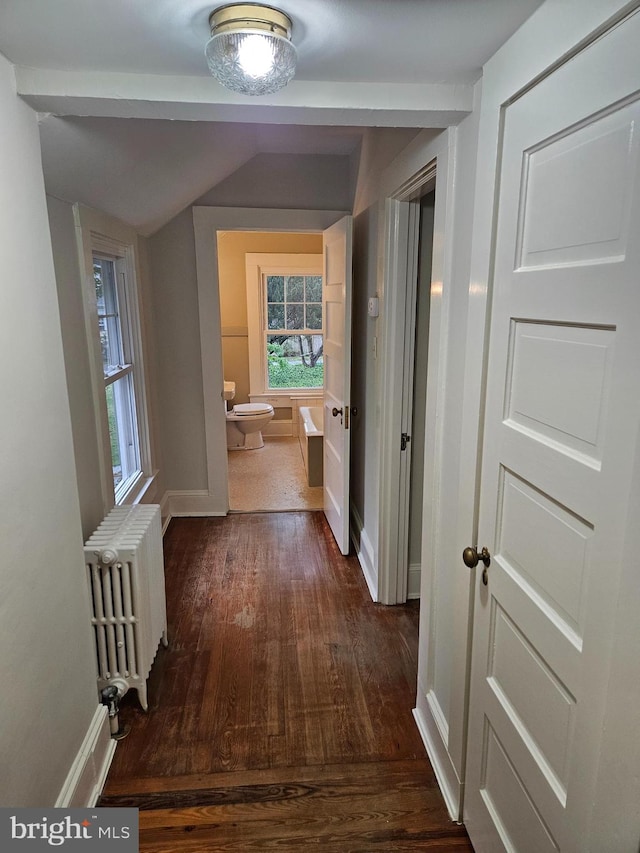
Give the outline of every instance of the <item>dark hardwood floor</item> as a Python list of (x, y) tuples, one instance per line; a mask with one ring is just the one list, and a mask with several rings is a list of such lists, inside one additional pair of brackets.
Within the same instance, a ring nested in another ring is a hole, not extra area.
[(120, 720), (132, 731), (119, 745), (99, 805), (140, 807), (140, 850), (149, 853), (277, 850), (292, 853), (310, 845), (324, 853), (392, 853), (396, 851), (473, 851), (465, 831), (449, 818), (412, 716), (416, 685), (418, 604), (390, 607), (372, 604), (357, 559), (340, 555), (321, 512), (234, 514), (225, 518), (173, 519), (165, 537), (165, 565), (170, 647), (160, 649), (149, 680), (150, 713), (141, 710), (133, 691), (123, 701)]

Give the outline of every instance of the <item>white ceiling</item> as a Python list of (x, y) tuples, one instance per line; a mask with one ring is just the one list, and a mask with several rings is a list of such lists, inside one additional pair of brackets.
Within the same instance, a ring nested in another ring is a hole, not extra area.
[(356, 157), (364, 127), (375, 126), (405, 128), (443, 127), (461, 120), (472, 106), (472, 88), (489, 56), (541, 5), (542, 0), (270, 0), (291, 16), (299, 61), (295, 79), (283, 92), (259, 99), (229, 93), (210, 77), (204, 57), (209, 13), (221, 3), (187, 0), (0, 0), (0, 52), (15, 66), (18, 94), (44, 115), (41, 124), (44, 172), (48, 191), (60, 197), (89, 204), (121, 218), (149, 233), (259, 153), (314, 153)]
[[(423, 83), (427, 82), (470, 83), (478, 79), (482, 65), (540, 4), (542, 0), (271, 0), (293, 19), (293, 40), (299, 50), (298, 80), (325, 81)], [(40, 68), (101, 71), (120, 71), (145, 74), (209, 76), (203, 52), (208, 33), (208, 15), (219, 3), (201, 0), (13, 0), (2, 0), (0, 7), (0, 50), (15, 64)]]

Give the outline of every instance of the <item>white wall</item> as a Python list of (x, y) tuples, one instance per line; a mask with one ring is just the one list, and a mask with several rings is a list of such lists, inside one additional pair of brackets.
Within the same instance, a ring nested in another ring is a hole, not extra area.
[(196, 201), (195, 205), (208, 206), (260, 207), (267, 205), (272, 208), (295, 209), (351, 209), (353, 204), (353, 192), (354, 178), (352, 164), (353, 158), (345, 155), (289, 154), (273, 154), (263, 153), (257, 155), (234, 173)]
[(161, 450), (164, 467), (164, 483), (168, 490), (203, 490), (207, 488), (207, 467), (196, 267), (192, 211), (189, 207), (148, 240), (149, 258), (153, 287), (152, 315), (155, 328), (158, 406)]
[(0, 255), (4, 267), (0, 292), (0, 337), (3, 367), (0, 377), (1, 416), (0, 421), (0, 537), (3, 543), (0, 564), (0, 751), (0, 802), (1, 806), (54, 805), (86, 734), (97, 707), (94, 654), (84, 572), (80, 516), (56, 290), (40, 156), (36, 113), (16, 98), (11, 66), (0, 56)]

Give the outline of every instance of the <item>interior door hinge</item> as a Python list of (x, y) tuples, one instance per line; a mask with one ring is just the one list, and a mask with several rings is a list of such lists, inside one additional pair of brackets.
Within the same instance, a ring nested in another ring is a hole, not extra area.
[(401, 436), (401, 451), (405, 451), (409, 442), (410, 442), (411, 438), (407, 433), (402, 433)]

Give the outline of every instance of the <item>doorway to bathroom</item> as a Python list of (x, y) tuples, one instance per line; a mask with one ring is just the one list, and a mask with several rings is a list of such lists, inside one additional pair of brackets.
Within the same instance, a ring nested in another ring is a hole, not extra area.
[(226, 401), (227, 418), (233, 417), (233, 407), (250, 403), (272, 409), (273, 414), (261, 428), (262, 441), (251, 441), (262, 446), (247, 450), (227, 448), (229, 510), (235, 512), (302, 510), (323, 510), (322, 480), (310, 476), (301, 412), (310, 408), (321, 409), (323, 400), (322, 273), (322, 233), (249, 231), (217, 231), (221, 342), (224, 379), (235, 388), (233, 399)]
[(323, 510), (323, 486), (309, 486), (299, 443), (297, 437), (265, 437), (264, 447), (259, 450), (246, 452), (228, 451), (229, 512), (251, 512), (305, 510)]

